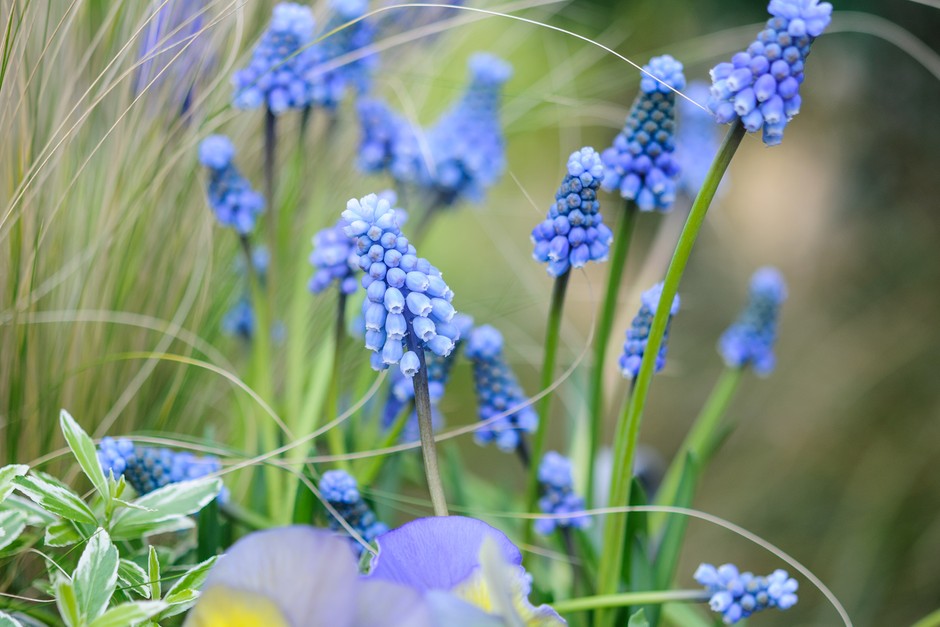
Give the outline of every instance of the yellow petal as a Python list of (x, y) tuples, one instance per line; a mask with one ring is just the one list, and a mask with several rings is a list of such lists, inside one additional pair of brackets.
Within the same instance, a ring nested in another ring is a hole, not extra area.
[(270, 599), (262, 595), (242, 590), (237, 590), (220, 586), (213, 586), (203, 592), (198, 602), (187, 618), (184, 627), (291, 627), (275, 603)]

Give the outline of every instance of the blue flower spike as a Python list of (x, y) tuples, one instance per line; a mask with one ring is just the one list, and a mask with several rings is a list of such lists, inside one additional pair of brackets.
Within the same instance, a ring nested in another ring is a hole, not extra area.
[(555, 196), (555, 202), (549, 210), (547, 218), (532, 230), (531, 238), (534, 245), (533, 258), (542, 263), (547, 263), (547, 271), (550, 276), (557, 277), (567, 273), (571, 267), (581, 268), (589, 261), (597, 262), (606, 260), (612, 238), (611, 230), (603, 223), (597, 192), (604, 175), (604, 168), (599, 154), (591, 147), (585, 147), (570, 155), (567, 164), (567, 173)]
[(749, 290), (749, 302), (735, 323), (730, 326), (722, 335), (719, 341), (718, 349), (728, 367), (736, 368), (751, 367), (757, 376), (767, 376), (773, 371), (776, 361), (773, 350), (777, 334), (777, 326), (781, 304), (787, 299), (786, 285), (781, 273), (774, 267), (764, 267), (757, 270), (751, 278)]
[(786, 571), (779, 569), (766, 577), (756, 576), (751, 572), (740, 573), (736, 566), (728, 563), (718, 567), (703, 562), (694, 573), (694, 579), (706, 588), (711, 597), (709, 601), (710, 608), (721, 616), (725, 624), (732, 625), (762, 610), (775, 607), (781, 610), (788, 609), (797, 603), (798, 582), (789, 576)]
[(123, 475), (128, 484), (141, 496), (170, 484), (198, 479), (221, 470), (221, 465), (218, 459), (212, 456), (198, 457), (188, 452), (178, 452), (163, 448), (137, 447), (129, 439), (105, 437), (101, 440), (97, 452), (98, 460), (106, 477), (110, 472), (116, 478)]
[(202, 141), (199, 148), (199, 159), (201, 164), (207, 168), (209, 175), (207, 194), (209, 204), (220, 223), (224, 226), (233, 228), (240, 235), (245, 236), (254, 229), (257, 218), (264, 210), (264, 197), (255, 191), (234, 165), (235, 148), (231, 141), (223, 135), (212, 135)]
[(814, 40), (821, 35), (831, 21), (832, 4), (816, 0), (771, 0), (767, 8), (772, 17), (767, 21), (766, 26), (744, 52), (735, 53), (730, 62), (720, 63), (711, 70), (712, 83), (709, 107), (714, 113), (716, 121), (724, 125), (740, 119), (748, 133), (761, 131), (764, 143), (770, 146), (781, 144), (786, 124), (799, 112), (801, 103), (800, 86), (804, 79), (804, 66)]
[(550, 534), (557, 528), (586, 528), (591, 522), (587, 516), (576, 514), (584, 512), (585, 502), (583, 498), (575, 493), (571, 460), (554, 451), (550, 451), (544, 455), (538, 470), (538, 478), (541, 488), (542, 496), (539, 500), (539, 507), (543, 513), (556, 515), (573, 514), (562, 518), (540, 519), (535, 520), (534, 528), (537, 532), (544, 535)]
[(508, 452), (516, 450), (522, 440), (522, 433), (533, 433), (538, 425), (538, 416), (532, 406), (503, 355), (503, 338), (499, 331), (488, 325), (474, 328), (467, 342), (466, 357), (472, 361), (475, 387), (477, 396), (479, 419), (489, 423), (475, 431), (475, 438), (478, 444), (483, 445), (494, 442), (499, 449)]
[(366, 292), (362, 310), (366, 331), (366, 347), (373, 351), (371, 364), (375, 370), (383, 370), (396, 363), (405, 377), (413, 377), (419, 370), (420, 360), (416, 350), (426, 350), (442, 358), (452, 353), (460, 330), (451, 322), (456, 312), (451, 304), (454, 294), (444, 281), (440, 272), (425, 259), (418, 257), (414, 246), (402, 235), (397, 214), (387, 199), (372, 194), (360, 199), (351, 199), (342, 215), (346, 223), (345, 234), (356, 240), (355, 252), (358, 256), (358, 266), (364, 272), (361, 283)]
[(622, 130), (616, 137), (612, 146), (602, 153), (602, 160), (605, 168), (602, 188), (609, 192), (618, 191), (623, 198), (634, 202), (641, 211), (667, 211), (671, 209), (676, 193), (676, 179), (679, 173), (679, 166), (674, 156), (675, 112), (675, 90), (682, 90), (685, 85), (682, 64), (669, 55), (652, 58), (649, 64), (645, 66), (638, 95), (632, 106)]
[[(624, 378), (632, 379), (637, 376), (646, 348), (650, 330), (662, 293), (663, 283), (658, 283), (641, 295), (641, 307), (626, 333), (623, 353), (620, 358), (619, 363)], [(674, 298), (670, 310), (669, 319), (655, 364), (654, 372), (660, 372), (665, 365), (669, 332), (672, 319), (678, 311), (680, 306), (680, 301), (678, 293)]]
[[(357, 482), (350, 474), (342, 470), (332, 470), (324, 472), (320, 480), (319, 487), (322, 497), (336, 510), (337, 514), (367, 542), (372, 543), (377, 536), (388, 531), (388, 527), (377, 519), (374, 513), (362, 497), (359, 491)], [(346, 530), (336, 517), (330, 515), (330, 528), (340, 532)], [(356, 542), (359, 552), (364, 548)]]
[[(366, 173), (379, 173), (386, 170), (391, 170), (397, 159), (401, 159), (401, 146), (413, 140), (413, 131), (407, 121), (384, 102), (373, 98), (362, 98), (357, 101), (357, 109), (361, 132), (357, 163), (360, 170)], [(414, 168), (409, 165), (404, 171), (409, 172)], [(397, 180), (402, 180), (402, 176), (395, 176), (393, 171), (393, 177)]]
[(345, 234), (345, 222), (341, 219), (334, 225), (321, 230), (313, 238), (313, 250), (309, 260), (315, 271), (309, 285), (309, 290), (315, 294), (321, 293), (336, 281), (342, 294), (349, 295), (356, 291), (358, 283), (356, 276), (359, 271), (358, 256), (354, 249), (355, 242)]
[(284, 2), (275, 6), (269, 26), (256, 46), (248, 66), (236, 72), (232, 80), (234, 87), (234, 106), (243, 109), (253, 109), (264, 106), (277, 116), (291, 109), (302, 109), (310, 105), (313, 99), (314, 87), (310, 79), (310, 73), (316, 61), (316, 54), (312, 47), (315, 23), (311, 9), (296, 3)]
[(367, 0), (330, 0), (329, 6), (333, 13), (323, 30), (323, 34), (331, 33), (313, 47), (314, 62), (309, 75), (310, 79), (312, 104), (332, 110), (338, 106), (350, 87), (360, 94), (368, 91), (371, 83), (371, 74), (376, 64), (377, 55), (369, 54), (335, 67), (329, 65), (339, 58), (371, 46), (375, 35), (375, 28), (368, 20), (360, 19), (368, 9)]

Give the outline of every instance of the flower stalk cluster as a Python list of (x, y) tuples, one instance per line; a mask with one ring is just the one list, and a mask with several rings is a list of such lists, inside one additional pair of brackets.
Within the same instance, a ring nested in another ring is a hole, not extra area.
[(721, 615), (724, 623), (730, 625), (747, 618), (756, 612), (775, 607), (782, 610), (788, 609), (797, 603), (798, 582), (781, 569), (776, 570), (766, 577), (757, 576), (749, 572), (740, 573), (737, 567), (731, 564), (725, 564), (717, 568), (710, 564), (701, 564), (694, 574), (695, 580), (706, 588), (711, 595), (709, 602), (711, 609)]

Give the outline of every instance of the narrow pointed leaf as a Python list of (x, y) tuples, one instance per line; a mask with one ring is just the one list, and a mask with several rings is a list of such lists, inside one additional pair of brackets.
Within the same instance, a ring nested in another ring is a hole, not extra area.
[(111, 496), (107, 481), (97, 456), (97, 450), (93, 441), (64, 408), (60, 414), (60, 426), (68, 445), (83, 471), (106, 503), (110, 502)]
[(14, 477), (25, 475), (30, 468), (26, 465), (18, 464), (3, 466), (0, 470), (0, 502), (4, 501), (14, 488), (13, 481)]
[(119, 558), (118, 553), (106, 531), (99, 528), (90, 538), (80, 559), (73, 576), (73, 583), (78, 600), (80, 614), (87, 623), (104, 613), (117, 584), (117, 578)]
[(25, 528), (26, 524), (26, 516), (20, 512), (9, 510), (0, 512), (0, 550), (4, 549), (17, 539)]
[(46, 527), (44, 545), (52, 547), (63, 547), (72, 545), (82, 541), (82, 537), (71, 521), (67, 520), (60, 520)]
[(160, 599), (162, 595), (161, 580), (161, 570), (158, 555), (153, 545), (150, 545), (149, 549), (148, 564), (148, 569), (150, 592), (151, 599)]
[(149, 584), (149, 576), (148, 572), (136, 563), (126, 559), (120, 559), (118, 570), (118, 580), (120, 585), (125, 591), (133, 593), (143, 598), (147, 599), (151, 598), (151, 592)]
[(48, 482), (36, 476), (17, 476), (12, 480), (19, 491), (47, 511), (74, 521), (97, 526), (97, 520), (88, 506), (82, 501), (78, 495), (63, 486)]
[(137, 625), (161, 612), (167, 605), (161, 601), (142, 601), (122, 604), (111, 609), (90, 623), (89, 627), (129, 627)]
[(169, 484), (145, 495), (132, 502), (133, 507), (120, 511), (115, 518), (112, 532), (115, 537), (137, 537), (143, 534), (151, 533), (153, 529), (162, 524), (197, 512), (216, 497), (222, 488), (222, 482), (217, 477)]

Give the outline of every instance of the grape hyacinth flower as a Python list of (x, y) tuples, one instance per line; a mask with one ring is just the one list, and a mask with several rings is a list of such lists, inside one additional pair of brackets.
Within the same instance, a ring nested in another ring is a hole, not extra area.
[(712, 84), (709, 108), (714, 112), (716, 121), (724, 125), (740, 119), (747, 132), (761, 131), (764, 143), (771, 146), (780, 144), (786, 124), (799, 112), (801, 101), (799, 90), (804, 78), (804, 66), (813, 41), (822, 34), (831, 21), (832, 4), (817, 0), (770, 0), (768, 10), (772, 17), (767, 21), (766, 26), (744, 52), (735, 53), (730, 62), (720, 63), (711, 70)]
[(360, 199), (351, 199), (342, 215), (347, 224), (345, 231), (348, 237), (355, 238), (359, 266), (364, 272), (361, 283), (367, 292), (362, 310), (366, 329), (366, 347), (373, 351), (371, 362), (374, 369), (383, 370), (396, 363), (405, 376), (412, 377), (419, 371), (421, 361), (416, 351), (424, 349), (440, 357), (450, 354), (459, 336), (458, 327), (451, 322), (456, 312), (451, 303), (454, 295), (443, 279), (441, 273), (425, 259), (418, 257), (414, 246), (402, 235), (396, 214), (387, 200), (372, 194)]
[(567, 173), (555, 196), (556, 200), (548, 212), (548, 217), (532, 231), (531, 238), (534, 245), (533, 259), (546, 264), (549, 276), (557, 277), (568, 272), (571, 267), (581, 268), (589, 261), (603, 261), (607, 259), (612, 236), (610, 229), (604, 223), (596, 193), (604, 174), (604, 167), (598, 154), (591, 147), (585, 147), (570, 154), (567, 164)]
[(567, 623), (548, 605), (534, 607), (529, 601), (530, 579), (521, 564), (521, 552), (503, 533), (479, 520), (454, 516), (417, 519), (378, 537), (379, 553), (373, 558), (370, 574), (360, 575), (356, 557), (348, 542), (328, 531), (305, 526), (282, 527), (251, 533), (234, 544), (212, 567), (197, 601), (183, 627), (244, 624), (284, 627), (430, 627), (438, 625), (488, 626), (515, 625), (563, 626)]
[(208, 6), (208, 0), (155, 0), (152, 4), (155, 10), (144, 32), (139, 56), (140, 64), (137, 70), (135, 94), (139, 95), (146, 89), (163, 91), (177, 114), (187, 114), (192, 103), (194, 87), (208, 74), (214, 64), (213, 56), (209, 48), (209, 32), (203, 32), (205, 25), (205, 12)]
[(105, 437), (101, 440), (97, 452), (98, 460), (106, 477), (110, 472), (116, 478), (123, 475), (128, 484), (141, 496), (172, 483), (198, 479), (221, 470), (221, 466), (217, 458), (211, 456), (199, 457), (187, 452), (177, 452), (164, 448), (137, 447), (129, 439)]
[[(336, 511), (338, 515), (368, 543), (372, 543), (377, 536), (388, 531), (388, 527), (377, 519), (374, 513), (359, 493), (357, 482), (350, 474), (342, 470), (330, 470), (323, 474), (319, 483), (319, 488), (322, 496)], [(336, 516), (330, 515), (330, 528), (338, 531), (346, 531)], [(360, 553), (363, 547), (356, 543)]]
[(239, 235), (245, 236), (253, 230), (258, 216), (264, 209), (264, 199), (262, 195), (253, 190), (249, 182), (241, 174), (233, 163), (235, 152), (232, 142), (224, 135), (211, 135), (202, 141), (199, 148), (199, 159), (201, 164), (209, 170), (209, 177), (207, 193), (209, 204), (221, 225), (234, 228)]
[(774, 346), (780, 307), (787, 297), (786, 284), (780, 272), (771, 266), (757, 269), (750, 281), (748, 304), (735, 323), (730, 326), (722, 335), (719, 341), (718, 349), (728, 367), (741, 368), (749, 365), (758, 376), (768, 376), (775, 366)]
[(354, 241), (345, 232), (346, 222), (340, 218), (335, 225), (321, 230), (313, 238), (313, 251), (309, 259), (315, 270), (314, 274), (309, 284), (309, 290), (315, 294), (323, 292), (335, 281), (338, 285), (340, 292), (347, 295), (355, 292), (358, 284), (356, 275), (359, 270), (358, 257), (354, 249)]
[(408, 136), (414, 133), (407, 121), (384, 102), (373, 98), (363, 98), (356, 103), (362, 137), (359, 146), (357, 163), (360, 170), (366, 173), (379, 173), (391, 168), (401, 152), (400, 145), (404, 142), (409, 141)]
[(717, 568), (710, 564), (704, 563), (699, 566), (694, 575), (694, 579), (706, 588), (707, 592), (712, 595), (709, 601), (710, 609), (722, 615), (723, 623), (731, 625), (759, 611), (775, 607), (785, 611), (796, 604), (798, 600), (796, 593), (798, 582), (781, 569), (775, 570), (772, 574), (765, 577), (756, 576), (749, 572), (740, 573), (733, 564), (725, 564)]
[(602, 186), (606, 192), (618, 191), (623, 198), (634, 202), (641, 211), (668, 211), (674, 203), (679, 166), (674, 156), (675, 108), (676, 90), (682, 90), (686, 84), (682, 64), (668, 54), (650, 59), (641, 80), (640, 92), (632, 106), (622, 130), (616, 137), (612, 146), (601, 154), (605, 170)]
[(466, 355), (473, 365), (474, 380), (478, 403), (478, 413), (481, 421), (488, 421), (512, 409), (512, 411), (476, 430), (475, 439), (480, 446), (494, 441), (498, 448), (506, 452), (517, 450), (522, 440), (522, 434), (534, 432), (538, 425), (538, 418), (502, 353), (503, 339), (499, 331), (488, 325), (473, 329), (467, 342)]
[(247, 297), (241, 297), (236, 303), (224, 316), (222, 320), (222, 330), (227, 335), (236, 337), (244, 341), (249, 341), (253, 338), (255, 320), (254, 319), (254, 313), (250, 299)]
[[(709, 85), (700, 81), (691, 82), (685, 92), (687, 98), (678, 98), (678, 121), (675, 139), (675, 158), (679, 166), (680, 171), (676, 190), (693, 199), (704, 182), (708, 171), (721, 143), (721, 132), (710, 111), (704, 108), (709, 98)], [(724, 188), (726, 176), (719, 187), (719, 191)]]
[[(626, 339), (624, 345), (624, 351), (620, 358), (619, 363), (624, 378), (632, 379), (637, 376), (645, 351), (651, 326), (663, 289), (663, 283), (658, 283), (641, 295), (641, 307), (626, 333)], [(674, 298), (670, 310), (669, 319), (655, 363), (654, 372), (660, 372), (665, 365), (669, 328), (673, 316), (679, 311), (680, 301), (678, 294)]]
[(396, 158), (414, 167), (410, 174), (404, 165), (398, 165), (394, 174), (435, 192), (442, 206), (451, 206), (462, 200), (481, 201), (486, 190), (501, 177), (506, 166), (504, 142), (499, 116), (502, 87), (511, 77), (512, 69), (508, 63), (491, 54), (477, 53), (469, 59), (470, 80), (461, 98), (425, 133), (431, 163), (427, 163), (415, 140), (398, 142), (401, 153)]
[(243, 109), (251, 109), (266, 106), (273, 115), (278, 115), (290, 109), (303, 109), (311, 104), (314, 90), (310, 80), (310, 73), (316, 59), (312, 45), (315, 22), (312, 11), (307, 7), (294, 3), (284, 2), (275, 6), (270, 24), (255, 48), (248, 66), (236, 72), (232, 80), (234, 87), (234, 106)]
[[(548, 514), (578, 514), (585, 510), (585, 500), (575, 493), (572, 472), (572, 464), (569, 459), (554, 451), (549, 451), (544, 455), (538, 470), (538, 479), (540, 484), (542, 495), (538, 503), (542, 512)], [(583, 515), (573, 515), (562, 518), (536, 519), (534, 526), (536, 532), (546, 535), (550, 534), (558, 527), (586, 528), (590, 523), (590, 519)]]
[[(375, 28), (368, 20), (360, 19), (368, 10), (367, 0), (330, 0), (329, 5), (334, 14), (324, 28), (324, 34), (331, 33), (313, 46), (314, 63), (310, 73), (310, 79), (312, 104), (329, 109), (334, 109), (342, 100), (348, 88), (352, 87), (359, 94), (368, 91), (371, 80), (371, 73), (376, 63), (376, 55), (370, 54), (356, 60), (347, 62), (337, 67), (323, 68), (341, 56), (369, 47), (374, 40)], [(341, 30), (332, 32), (341, 26)]]

